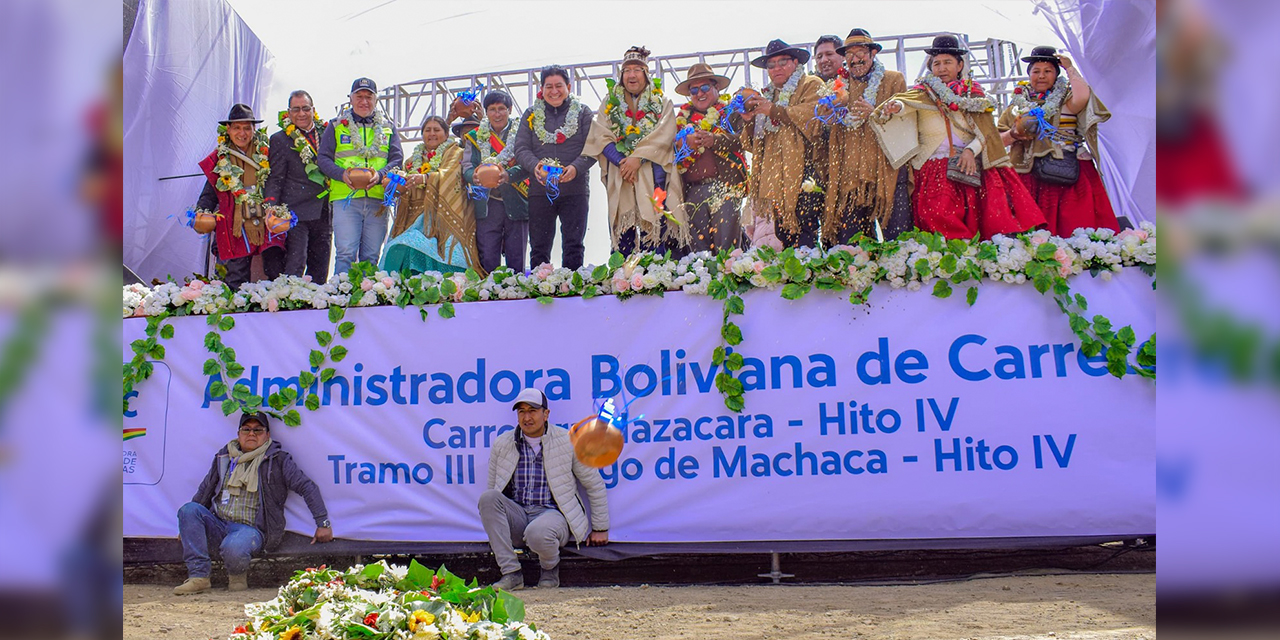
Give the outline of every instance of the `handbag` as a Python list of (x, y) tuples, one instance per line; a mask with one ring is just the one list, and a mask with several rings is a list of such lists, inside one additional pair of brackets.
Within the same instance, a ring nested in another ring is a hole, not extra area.
[(972, 175), (964, 172), (959, 165), (960, 155), (956, 154), (952, 140), (952, 131), (950, 119), (942, 107), (941, 103), (936, 103), (946, 126), (950, 156), (947, 162), (947, 178), (951, 181), (977, 188), (981, 188), (982, 182), (980, 165), (978, 173)]
[(1036, 158), (1033, 162), (1032, 173), (1037, 180), (1045, 183), (1064, 186), (1072, 186), (1078, 181), (1080, 173), (1080, 163), (1076, 153), (1072, 151), (1064, 154), (1062, 158), (1056, 158), (1052, 154)]

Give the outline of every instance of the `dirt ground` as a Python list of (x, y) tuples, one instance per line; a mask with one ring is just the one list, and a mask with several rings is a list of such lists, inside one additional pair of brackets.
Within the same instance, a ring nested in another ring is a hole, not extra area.
[[(567, 587), (556, 590), (527, 589), (517, 593), (526, 601), (527, 619), (556, 640), (645, 638), (658, 640), (871, 638), (937, 640), (1094, 639), (1152, 639), (1156, 637), (1155, 573), (1119, 574), (1077, 574), (984, 578), (914, 585), (874, 586), (799, 585)], [(195, 639), (223, 638), (244, 619), (243, 604), (273, 598), (275, 589), (257, 588), (231, 595), (222, 587), (196, 596), (172, 596), (172, 585), (126, 584), (124, 594), (124, 638), (141, 640), (154, 638)]]

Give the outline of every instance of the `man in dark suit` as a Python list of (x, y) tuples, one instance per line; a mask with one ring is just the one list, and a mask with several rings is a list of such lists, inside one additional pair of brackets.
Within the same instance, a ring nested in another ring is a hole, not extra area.
[(264, 196), (286, 206), (296, 214), (298, 222), (289, 232), (286, 241), (285, 274), (299, 276), (307, 273), (316, 283), (328, 280), (332, 232), (331, 208), (327, 197), (328, 189), (327, 180), (316, 164), (319, 142), (324, 125), (315, 115), (311, 96), (304, 89), (290, 93), (288, 114), (282, 130), (271, 136), (269, 158), (271, 169)]

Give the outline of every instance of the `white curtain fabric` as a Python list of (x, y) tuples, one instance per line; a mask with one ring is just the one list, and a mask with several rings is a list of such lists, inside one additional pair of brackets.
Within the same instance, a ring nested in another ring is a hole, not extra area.
[(1127, 216), (1134, 222), (1155, 221), (1156, 133), (1156, 3), (1100, 0), (1032, 0), (1065, 45), (1068, 53), (1097, 94), (1113, 115), (1110, 121), (1099, 126), (1101, 170), (1117, 214)]
[(263, 102), (275, 65), (271, 54), (225, 0), (143, 0), (123, 60), (124, 201), (123, 262), (146, 281), (171, 275), (178, 277), (205, 269), (205, 240), (176, 221), (195, 202), (205, 182), (203, 176), (160, 181), (162, 177), (199, 173), (197, 162), (214, 149), (217, 121), (224, 119), (233, 103), (248, 103), (269, 125), (275, 117), (266, 115)]

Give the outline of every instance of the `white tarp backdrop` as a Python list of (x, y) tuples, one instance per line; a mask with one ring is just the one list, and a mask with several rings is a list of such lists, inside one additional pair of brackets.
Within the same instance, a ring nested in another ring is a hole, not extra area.
[(261, 110), (262, 99), (271, 82), (274, 58), (225, 0), (143, 0), (123, 60), (124, 204), (123, 261), (145, 281), (203, 271), (204, 239), (171, 219), (193, 206), (204, 184), (204, 176), (161, 181), (161, 177), (198, 173), (197, 163), (215, 147), (217, 121), (225, 118), (231, 105), (238, 102), (255, 107), (257, 115), (272, 124), (275, 118)]
[[(484, 542), (475, 506), (487, 478), (488, 442), (514, 419), (510, 399), (530, 380), (550, 395), (552, 422), (570, 424), (593, 413), (593, 397), (624, 391), (635, 398), (621, 463), (603, 471), (609, 490), (612, 541), (677, 542), (1141, 535), (1155, 532), (1155, 384), (1132, 375), (1120, 381), (1080, 356), (1061, 311), (1029, 286), (986, 284), (972, 309), (960, 294), (944, 301), (926, 293), (877, 288), (868, 307), (854, 307), (841, 295), (818, 292), (791, 303), (768, 291), (748, 294), (742, 320), (746, 409), (741, 416), (727, 411), (712, 383), (711, 356), (720, 339), (721, 302), (680, 293), (654, 298), (460, 303), (455, 319), (421, 321), (418, 310), (389, 307), (347, 310), (357, 328), (335, 378), (319, 390), (325, 404), (295, 429), (277, 425), (271, 431), (323, 491), (337, 536), (356, 540)], [(146, 430), (124, 442), (124, 536), (176, 536), (175, 511), (192, 496), (217, 449), (234, 436), (235, 425), (205, 393), (205, 317), (173, 320), (176, 332), (154, 377), (140, 386), (123, 428)], [(242, 314), (224, 339), (246, 367), (243, 381), (265, 396), (305, 366), (315, 330), (334, 330), (324, 311)], [(1098, 312), (1149, 337), (1156, 321), (1151, 280), (1132, 269), (1109, 283), (1083, 276), (1072, 283)], [(290, 530), (309, 534), (315, 528), (296, 495), (289, 504)], [(125, 320), (124, 344), (141, 336), (145, 321)]]

